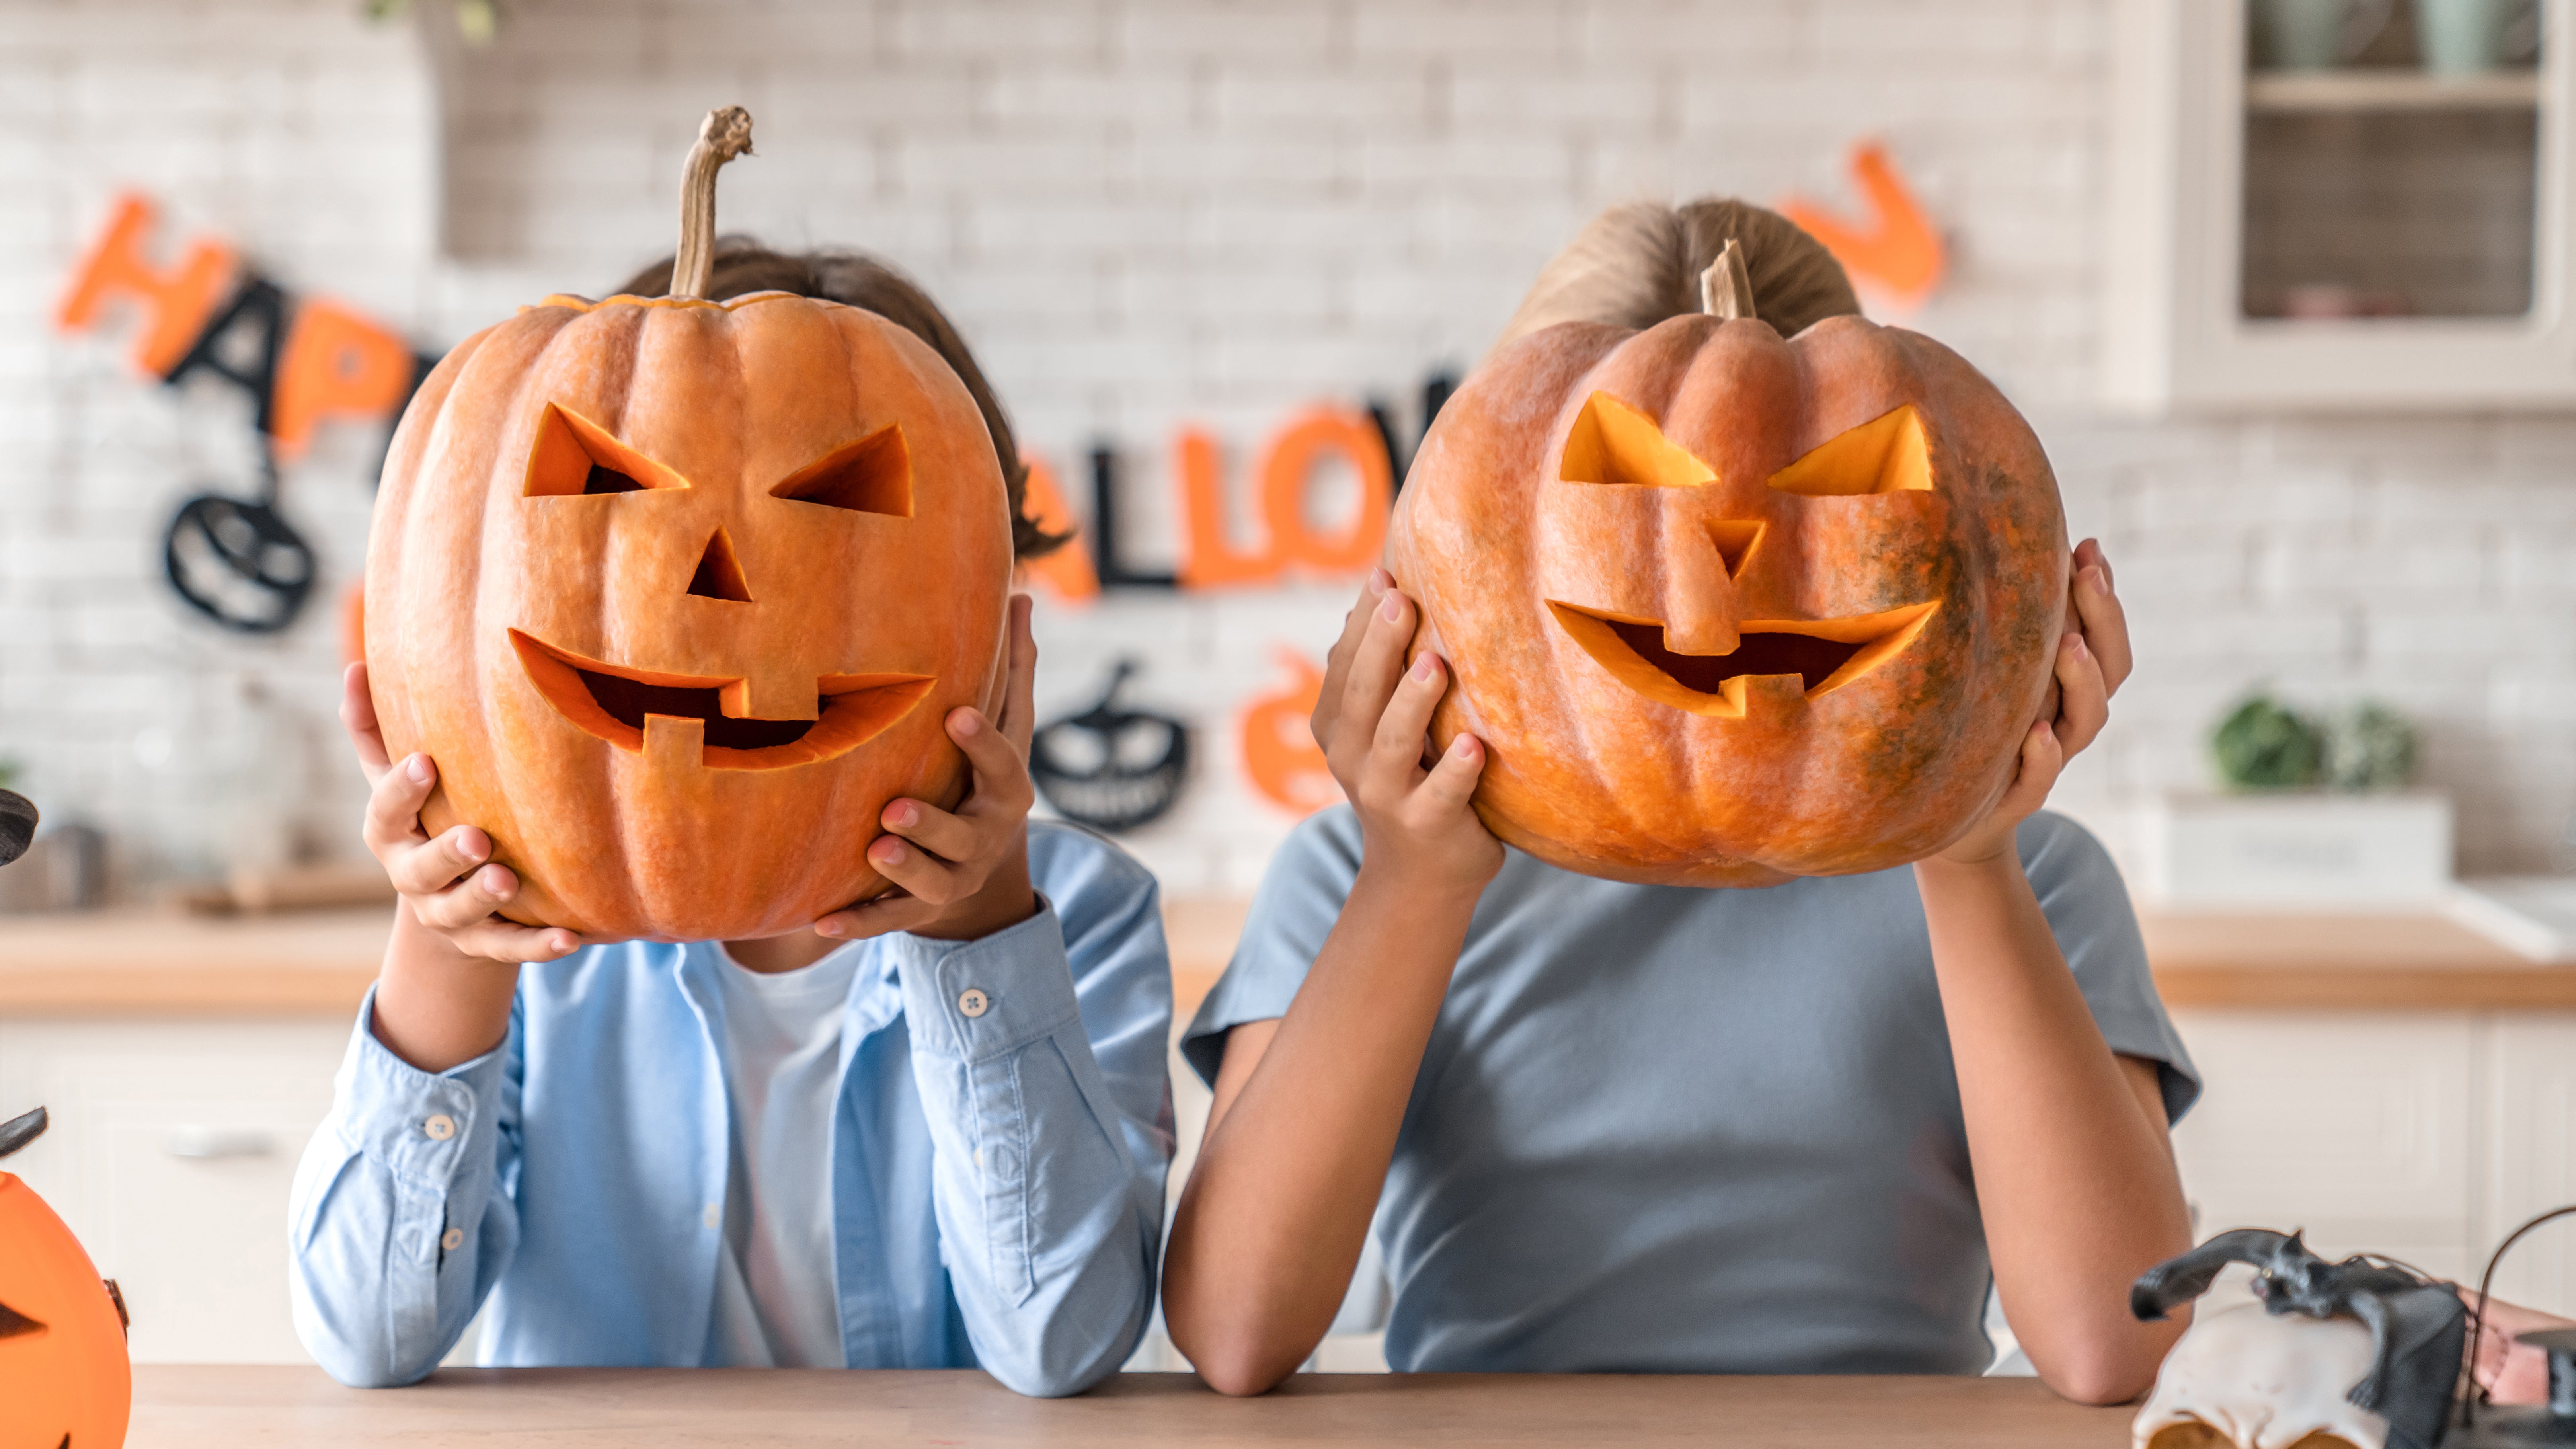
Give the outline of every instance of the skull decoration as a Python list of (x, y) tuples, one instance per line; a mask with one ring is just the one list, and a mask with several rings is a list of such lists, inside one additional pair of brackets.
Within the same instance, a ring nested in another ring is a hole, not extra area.
[[(965, 789), (965, 762), (942, 732), (951, 708), (999, 706), (1011, 535), (1006, 487), (971, 394), (930, 347), (887, 319), (841, 304), (773, 292), (709, 302), (685, 232), (671, 297), (550, 298), (460, 344), (426, 380), (398, 426), (372, 523), (363, 618), (373, 698), (390, 751), (426, 750), (442, 771), (424, 825), (479, 824), (524, 883), (510, 916), (608, 938), (699, 939), (772, 935), (886, 888), (863, 856), (885, 802), (901, 794), (951, 804)], [(711, 232), (713, 165), (705, 166), (702, 227)]]
[[(131, 1395), (131, 1376), (121, 1306), (71, 1232), (35, 1192), (16, 1176), (0, 1171), (0, 1449), (118, 1449), (126, 1434)], [(0, 1124), (0, 1157), (5, 1157), (42, 1133), (48, 1120), (40, 1108)]]
[(1562, 322), (1505, 347), (1443, 408), (1412, 469), (1389, 537), (1388, 568), (1423, 610), (1417, 645), (1449, 657), (1455, 680), (1434, 721), (1436, 744), (1469, 730), (1491, 750), (1475, 804), (1499, 837), (1557, 865), (1619, 880), (1744, 887), (1889, 867), (1936, 852), (1980, 818), (2010, 780), (2020, 742), (2046, 697), (2064, 608), (2068, 550), (2055, 482), (2038, 442), (2015, 410), (1971, 366), (1927, 337), (1833, 316), (1785, 341), (1764, 321), (1678, 316), (1644, 331)]
[(2193, 1324), (2166, 1357), (2156, 1385), (2133, 1423), (2133, 1449), (2385, 1449), (2389, 1421), (2349, 1403), (2346, 1392), (2375, 1368), (2370, 1332), (2354, 1319), (2270, 1314), (2250, 1287), (2252, 1270), (2234, 1266), (2226, 1270), (2195, 1308)]

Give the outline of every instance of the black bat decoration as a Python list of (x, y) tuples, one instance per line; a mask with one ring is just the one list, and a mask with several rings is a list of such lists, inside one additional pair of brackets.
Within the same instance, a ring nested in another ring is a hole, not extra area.
[(2361, 1255), (2330, 1263), (2309, 1252), (2298, 1233), (2286, 1235), (2258, 1228), (2221, 1233), (2194, 1249), (2149, 1270), (2132, 1283), (2131, 1312), (2142, 1321), (2161, 1320), (2174, 1307), (2202, 1295), (2226, 1265), (2243, 1262), (2258, 1270), (2253, 1288), (2271, 1315), (2295, 1313), (2314, 1318), (2344, 1317), (2360, 1322), (2372, 1334), (2372, 1369), (2345, 1396), (2354, 1406), (2380, 1414), (2390, 1423), (2389, 1449), (2438, 1449), (2447, 1426), (2448, 1408), (2459, 1376), (2466, 1333), (2467, 1308), (2453, 1289), (2391, 1263)]

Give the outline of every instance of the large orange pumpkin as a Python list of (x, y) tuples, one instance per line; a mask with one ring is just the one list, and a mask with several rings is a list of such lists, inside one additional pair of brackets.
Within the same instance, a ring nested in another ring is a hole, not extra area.
[(774, 292), (703, 301), (716, 165), (749, 142), (747, 116), (714, 114), (691, 164), (681, 255), (670, 298), (551, 298), (465, 341), (427, 378), (396, 431), (372, 525), (363, 616), (373, 698), (391, 751), (430, 753), (441, 772), (425, 825), (479, 824), (524, 884), (509, 916), (602, 938), (737, 939), (794, 929), (887, 886), (864, 859), (884, 804), (902, 794), (948, 804), (963, 794), (966, 767), (942, 727), (951, 708), (998, 705), (1012, 536), (1003, 474), (972, 396), (932, 349), (893, 322), (846, 305)]
[(1434, 721), (1437, 743), (1470, 730), (1490, 747), (1475, 807), (1499, 838), (1565, 868), (1630, 881), (1737, 887), (1884, 868), (1933, 854), (1980, 818), (2010, 780), (2019, 743), (2046, 696), (2062, 620), (2068, 549), (2055, 481), (2032, 430), (1983, 376), (1929, 337), (1833, 316), (1785, 340), (1741, 302), (1637, 330), (1568, 321), (1502, 349), (1448, 403), (1419, 451), (1391, 530), (1387, 567), (1423, 610), (1418, 643), (1451, 659), (1455, 680)]
[[(131, 1373), (121, 1313), (77, 1239), (37, 1194), (15, 1175), (0, 1171), (0, 1449), (118, 1449), (125, 1439), (131, 1401)], [(40, 1109), (0, 1125), (0, 1157), (42, 1132), (46, 1119)]]

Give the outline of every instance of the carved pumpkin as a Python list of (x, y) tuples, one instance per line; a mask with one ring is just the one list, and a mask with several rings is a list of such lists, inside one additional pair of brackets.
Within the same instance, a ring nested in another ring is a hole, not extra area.
[[(0, 1171), (0, 1449), (116, 1449), (125, 1439), (131, 1399), (131, 1377), (121, 1312), (76, 1238), (36, 1193), (16, 1176)], [(0, 1158), (32, 1139), (45, 1128), (42, 1108), (0, 1125)]]
[(2068, 549), (2054, 477), (2029, 426), (1973, 367), (1929, 338), (1848, 316), (1826, 317), (1787, 341), (1754, 314), (1733, 244), (1704, 280), (1715, 315), (1676, 316), (1644, 330), (1564, 322), (1505, 346), (1451, 398), (1423, 443), (1394, 518), (1386, 565), (1423, 611), (1418, 644), (1451, 659), (1455, 680), (1434, 721), (1435, 743), (1470, 730), (1490, 747), (1475, 805), (1497, 836), (1555, 865), (1617, 880), (1742, 887), (1889, 867), (1934, 853), (1979, 819), (2010, 780), (2019, 743), (2047, 695), (2064, 605)]
[(692, 159), (679, 261), (670, 298), (550, 298), (460, 344), (424, 383), (396, 432), (372, 523), (363, 614), (373, 698), (392, 752), (427, 751), (442, 773), (424, 825), (479, 824), (524, 884), (509, 916), (605, 938), (709, 939), (777, 934), (886, 888), (864, 858), (885, 802), (899, 795), (953, 803), (967, 776), (942, 720), (957, 705), (999, 705), (1012, 532), (1003, 474), (973, 397), (931, 348), (892, 322), (846, 305), (776, 292), (706, 302), (715, 166), (748, 144), (749, 120), (737, 110), (713, 114)]

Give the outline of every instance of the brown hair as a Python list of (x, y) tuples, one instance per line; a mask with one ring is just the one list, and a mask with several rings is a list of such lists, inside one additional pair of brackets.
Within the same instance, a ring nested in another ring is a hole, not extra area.
[(1561, 322), (1584, 321), (1642, 330), (1670, 318), (1701, 312), (1700, 276), (1734, 238), (1742, 249), (1758, 317), (1788, 337), (1831, 315), (1859, 315), (1861, 308), (1840, 263), (1814, 237), (1773, 211), (1734, 198), (1706, 198), (1675, 206), (1645, 201), (1614, 207), (1599, 214), (1542, 270), (1496, 343), (1496, 350), (1533, 332)]
[[(1049, 533), (1024, 514), (1028, 470), (1002, 406), (954, 325), (917, 284), (877, 259), (854, 252), (831, 251), (791, 254), (772, 251), (746, 237), (719, 239), (705, 297), (719, 301), (759, 291), (781, 291), (843, 303), (872, 312), (908, 330), (936, 351), (962, 381), (979, 409), (992, 440), (1007, 489), (1016, 558), (1039, 557), (1062, 545), (1071, 535)], [(643, 269), (618, 287), (618, 293), (643, 297), (663, 296), (669, 292), (675, 259), (666, 258)]]

